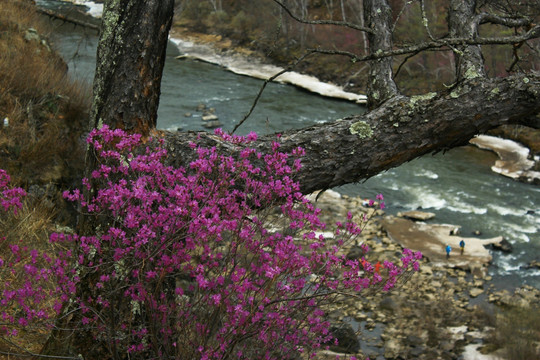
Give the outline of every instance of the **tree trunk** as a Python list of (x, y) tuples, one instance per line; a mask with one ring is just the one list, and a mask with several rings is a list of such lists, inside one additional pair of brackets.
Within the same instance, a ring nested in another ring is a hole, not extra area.
[[(368, 34), (369, 46), (369, 53), (376, 54), (379, 52), (392, 50), (393, 44), (391, 27), (392, 15), (392, 11), (386, 0), (364, 0), (364, 13), (366, 26), (374, 31)], [(368, 107), (370, 110), (380, 105), (392, 97), (398, 95), (398, 90), (393, 78), (393, 71), (392, 69), (393, 57), (387, 57), (369, 61), (370, 68), (367, 87)]]
[[(538, 97), (540, 92), (540, 75), (520, 75), (489, 80), (481, 78), (469, 80), (443, 94), (432, 93), (413, 97), (395, 96), (376, 109), (363, 115), (355, 115), (330, 123), (284, 132), (281, 137), (281, 151), (290, 151), (299, 145), (306, 150), (306, 157), (302, 159), (303, 168), (297, 178), (301, 184), (301, 192), (306, 193), (360, 181), (420, 156), (466, 144), (475, 135), (503, 124), (532, 122), (536, 114), (540, 112)], [(238, 150), (223, 146), (216, 136), (205, 133), (173, 133), (165, 132), (165, 136), (170, 152), (168, 159), (173, 166), (185, 165), (194, 157), (193, 150), (188, 145), (190, 140), (206, 146), (218, 146), (221, 152), (233, 154)], [(276, 140), (275, 134), (260, 137), (255, 147), (262, 151), (270, 151), (272, 142)]]
[(175, 0), (119, 0), (117, 1), (106, 1), (102, 19), (102, 32), (98, 46), (96, 71), (93, 89), (94, 98), (91, 116), (91, 127), (98, 127), (103, 124), (137, 133), (146, 134), (156, 126), (161, 80), (164, 63), (169, 31), (172, 21)]
[[(452, 0), (450, 4), (448, 20), (449, 24), (449, 32), (451, 37), (470, 39), (475, 39), (478, 35), (478, 23), (476, 15), (476, 0)], [(468, 46), (457, 46), (454, 50), (454, 55), (456, 58), (456, 80), (458, 83), (468, 78), (477, 77), (485, 77), (486, 75), (482, 53), (480, 45), (470, 45)]]
[[(169, 32), (172, 21), (175, 0), (113, 0), (105, 2), (97, 54), (96, 72), (93, 88), (93, 102), (89, 127), (98, 128), (105, 124), (113, 128), (120, 128), (128, 131), (147, 135), (156, 127), (161, 81)], [(76, 303), (66, 305), (41, 353), (48, 356), (76, 356), (80, 354), (86, 359), (126, 359), (125, 349), (117, 349), (113, 334), (98, 334), (93, 329), (79, 328), (81, 315)], [(88, 274), (81, 274), (81, 281), (78, 287), (76, 296), (81, 299), (86, 299), (91, 294), (97, 280)], [(79, 234), (93, 234), (96, 225), (86, 216), (81, 216), (77, 230)], [(96, 165), (96, 159), (91, 149), (86, 154), (86, 177), (89, 178)], [(87, 198), (91, 196), (92, 189), (86, 193)], [(111, 319), (122, 314), (111, 314)]]

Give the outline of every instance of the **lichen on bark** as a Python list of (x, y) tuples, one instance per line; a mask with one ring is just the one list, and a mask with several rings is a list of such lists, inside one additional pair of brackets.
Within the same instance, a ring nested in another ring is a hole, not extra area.
[(352, 124), (349, 129), (351, 134), (356, 135), (360, 138), (362, 139), (367, 138), (369, 138), (373, 136), (373, 131), (371, 127), (367, 122), (363, 121), (359, 121)]

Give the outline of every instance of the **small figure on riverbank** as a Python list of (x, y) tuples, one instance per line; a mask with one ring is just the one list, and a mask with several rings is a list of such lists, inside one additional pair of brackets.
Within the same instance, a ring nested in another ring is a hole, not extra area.
[(464, 254), (464, 250), (465, 244), (464, 240), (462, 239), (459, 244), (461, 253), (462, 256)]
[(447, 244), (446, 247), (446, 256), (448, 260), (450, 258), (451, 246)]

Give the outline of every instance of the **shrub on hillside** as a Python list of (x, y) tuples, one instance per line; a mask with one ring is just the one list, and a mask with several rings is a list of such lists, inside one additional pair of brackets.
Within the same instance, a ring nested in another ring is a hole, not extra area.
[[(361, 233), (361, 226), (351, 222), (352, 214), (345, 223), (338, 223), (332, 238), (325, 237), (326, 226), (318, 218), (319, 211), (300, 192), (293, 175), (301, 168), (302, 149), (297, 149), (290, 154), (279, 152), (280, 144), (276, 141), (270, 154), (261, 154), (248, 146), (257, 138), (253, 133), (245, 137), (230, 136), (217, 130), (225, 144), (239, 149), (237, 158), (220, 155), (217, 148), (204, 148), (191, 144), (198, 157), (188, 168), (173, 168), (164, 164), (166, 153), (158, 140), (143, 142), (139, 135), (131, 135), (105, 127), (91, 132), (88, 142), (95, 150), (99, 166), (84, 183), (86, 189), (65, 194), (69, 199), (80, 203), (83, 211), (82, 229), (91, 229), (86, 234), (53, 234), (50, 241), (65, 248), (52, 256), (19, 247), (9, 248), (16, 259), (2, 269), (8, 272), (18, 263), (30, 260), (31, 264), (22, 276), (32, 285), (27, 292), (9, 288), (3, 291), (0, 305), (9, 323), (3, 327), (5, 335), (15, 335), (9, 325), (25, 326), (35, 321), (46, 322), (48, 312), (42, 299), (53, 296), (56, 300), (52, 307), (61, 317), (68, 316), (85, 355), (92, 358), (101, 355), (119, 358), (159, 358), (214, 359), (230, 357), (238, 359), (275, 359), (294, 358), (301, 352), (311, 353), (332, 339), (325, 313), (326, 307), (343, 296), (359, 296), (364, 289), (389, 290), (410, 271), (417, 270), (420, 254), (405, 250), (401, 265), (385, 262), (380, 275), (366, 259), (347, 260), (339, 250)], [(46, 291), (39, 286), (40, 274), (57, 277), (57, 288)], [(48, 267), (34, 266), (32, 260), (41, 257), (51, 260)], [(24, 311), (14, 314), (9, 312), (14, 302), (25, 304)]]

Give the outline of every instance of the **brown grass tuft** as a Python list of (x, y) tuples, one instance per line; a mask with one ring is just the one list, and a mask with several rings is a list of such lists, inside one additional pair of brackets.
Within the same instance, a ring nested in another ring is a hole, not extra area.
[[(89, 90), (83, 85), (72, 82), (67, 76), (67, 67), (60, 57), (51, 51), (47, 43), (47, 28), (29, 0), (6, 0), (0, 8), (0, 167), (9, 172), (15, 183), (27, 186), (31, 184), (46, 184), (52, 182), (59, 184), (71, 183), (80, 176), (84, 149), (84, 145), (81, 140), (87, 128), (88, 115), (90, 104)], [(9, 127), (3, 127), (3, 118), (9, 118)]]

